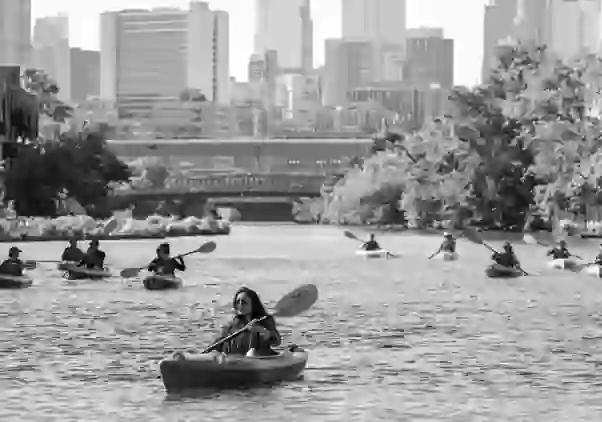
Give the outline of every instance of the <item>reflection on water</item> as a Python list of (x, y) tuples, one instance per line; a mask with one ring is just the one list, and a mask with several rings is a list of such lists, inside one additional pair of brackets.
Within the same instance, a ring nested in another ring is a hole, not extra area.
[[(48, 265), (35, 271), (36, 287), (22, 291), (0, 291), (0, 353), (4, 359), (0, 371), (0, 415), (2, 421), (166, 421), (231, 420), (258, 415), (266, 421), (372, 421), (419, 420), (456, 421), (482, 420), (499, 421), (601, 421), (602, 385), (597, 374), (602, 361), (600, 300), (602, 285), (597, 279), (544, 269), (543, 251), (534, 245), (516, 248), (529, 270), (543, 272), (542, 276), (505, 281), (484, 279), (483, 269), (489, 253), (478, 246), (460, 242), (461, 261), (453, 263), (426, 261), (439, 239), (430, 237), (392, 236), (381, 239), (388, 249), (406, 252), (402, 260), (362, 260), (353, 254), (356, 243), (346, 239), (335, 228), (293, 227), (236, 227), (232, 236), (219, 239), (215, 254), (190, 258), (185, 288), (175, 292), (146, 292), (138, 281), (66, 282)], [(233, 391), (207, 391), (190, 395), (167, 396), (158, 377), (158, 362), (175, 350), (209, 345), (229, 311), (231, 296), (242, 283), (257, 289), (266, 302), (272, 302), (302, 283), (314, 283), (320, 288), (320, 300), (309, 312), (292, 320), (279, 320), (285, 339), (311, 349), (310, 362), (303, 380), (274, 387)], [(142, 265), (152, 257), (156, 242), (116, 242), (103, 245), (114, 268)], [(55, 259), (62, 244), (23, 244), (26, 258)], [(173, 251), (193, 250), (204, 238), (174, 240)], [(576, 252), (590, 256), (594, 249)]]

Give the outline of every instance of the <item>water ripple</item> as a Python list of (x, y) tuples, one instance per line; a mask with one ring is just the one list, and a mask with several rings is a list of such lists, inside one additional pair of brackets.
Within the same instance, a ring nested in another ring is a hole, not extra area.
[[(402, 260), (364, 261), (353, 257), (355, 245), (333, 228), (274, 227), (238, 227), (229, 238), (217, 239), (219, 247), (213, 256), (189, 258), (184, 290), (165, 293), (144, 291), (139, 281), (65, 282), (58, 271), (48, 267), (33, 272), (38, 284), (26, 291), (0, 291), (0, 351), (4, 364), (0, 367), (1, 421), (189, 421), (240, 418), (258, 414), (265, 422), (278, 421), (481, 421), (602, 421), (602, 383), (596, 374), (602, 364), (602, 285), (595, 278), (580, 278), (571, 273), (546, 272), (543, 260), (534, 270), (545, 275), (508, 281), (483, 278), (483, 265), (489, 253), (478, 246), (460, 242), (463, 261), (456, 263), (426, 261), (425, 256), (435, 248), (437, 238), (396, 236), (381, 240), (392, 250), (407, 251)], [(267, 303), (274, 300), (301, 283), (314, 283), (320, 288), (320, 301), (303, 316), (279, 321), (284, 338), (312, 350), (304, 380), (271, 388), (230, 391), (211, 391), (185, 396), (166, 396), (157, 372), (159, 361), (175, 350), (199, 349), (210, 343), (229, 313), (231, 295), (242, 283), (258, 290)], [(106, 242), (105, 247), (116, 269), (145, 261), (156, 247), (153, 242)], [(27, 256), (51, 260), (61, 244), (23, 244)], [(175, 251), (194, 249), (201, 239), (180, 239), (172, 243)], [(517, 252), (526, 256), (543, 252), (535, 246), (521, 246)]]

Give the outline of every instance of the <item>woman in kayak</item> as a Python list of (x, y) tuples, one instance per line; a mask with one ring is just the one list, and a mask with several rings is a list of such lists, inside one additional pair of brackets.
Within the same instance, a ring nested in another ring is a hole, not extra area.
[(362, 245), (362, 249), (366, 250), (367, 251), (372, 251), (379, 250), (381, 249), (380, 245), (376, 242), (374, 233), (370, 235), (370, 240), (366, 242)]
[(17, 247), (14, 246), (9, 249), (8, 259), (0, 264), (0, 274), (15, 276), (22, 276), (25, 266), (24, 262), (19, 259), (19, 256), (22, 251)]
[(234, 354), (252, 356), (267, 356), (276, 354), (272, 347), (280, 345), (281, 341), (281, 337), (276, 327), (276, 323), (273, 317), (269, 316), (258, 295), (254, 290), (246, 287), (242, 287), (235, 294), (232, 305), (235, 314), (232, 321), (227, 325), (223, 327), (220, 335), (216, 342), (220, 341), (236, 331), (246, 328), (244, 332), (212, 349), (226, 354)]
[(500, 252), (494, 252), (492, 258), (495, 263), (504, 267), (511, 268), (520, 268), (520, 263), (514, 252), (513, 248), (510, 242), (506, 241), (503, 246), (503, 252), (499, 253)]
[(69, 239), (69, 245), (63, 252), (61, 260), (65, 262), (81, 262), (84, 258), (85, 254), (78, 246), (76, 238)]
[(158, 275), (175, 277), (175, 270), (184, 271), (187, 269), (182, 257), (170, 257), (170, 247), (169, 243), (161, 243), (156, 251), (157, 257), (152, 260), (148, 267), (148, 270)]
[(101, 270), (104, 269), (104, 262), (106, 255), (99, 247), (99, 239), (93, 239), (90, 243), (89, 247), (82, 260), (78, 266), (85, 266), (86, 269), (97, 269)]
[(565, 240), (561, 240), (558, 242), (558, 246), (548, 251), (547, 256), (552, 256), (552, 259), (556, 260), (557, 259), (567, 259), (573, 256), (579, 259), (581, 259), (581, 258), (577, 256), (570, 253), (567, 247), (567, 244)]
[(434, 257), (440, 253), (455, 253), (456, 251), (456, 241), (452, 234), (447, 232), (444, 232), (444, 239), (440, 246), (438, 250), (431, 255), (430, 258)]

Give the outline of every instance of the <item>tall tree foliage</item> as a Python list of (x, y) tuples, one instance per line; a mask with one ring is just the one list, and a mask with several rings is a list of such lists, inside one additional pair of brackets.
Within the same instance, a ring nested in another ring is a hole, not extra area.
[(421, 226), (428, 220), (428, 214), (437, 218), (470, 217), (488, 227), (507, 228), (521, 228), (533, 204), (544, 210), (551, 204), (564, 209), (572, 204), (582, 208), (584, 203), (599, 201), (602, 163), (600, 136), (602, 129), (596, 106), (600, 104), (602, 65), (598, 58), (588, 57), (569, 65), (555, 60), (543, 47), (507, 46), (499, 50), (498, 65), (487, 82), (473, 89), (455, 88), (450, 95), (452, 110), (449, 124), (437, 122), (414, 134), (398, 137), (384, 148), (377, 148), (375, 155), (366, 161), (364, 168), (351, 171), (335, 188), (332, 202), (325, 215), (335, 220), (350, 216), (359, 221), (384, 204), (398, 202), (410, 220)]

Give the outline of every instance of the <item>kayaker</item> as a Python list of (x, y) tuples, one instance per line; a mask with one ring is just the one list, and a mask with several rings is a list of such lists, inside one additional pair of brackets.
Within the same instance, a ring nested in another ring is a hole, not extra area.
[(492, 260), (496, 263), (502, 266), (509, 268), (520, 268), (520, 263), (514, 252), (513, 248), (510, 242), (506, 241), (503, 246), (503, 252), (499, 253), (500, 252), (495, 252), (492, 256)]
[(220, 335), (216, 342), (241, 329), (246, 328), (246, 331), (228, 341), (223, 343), (214, 349), (219, 352), (227, 354), (234, 354), (252, 356), (267, 356), (276, 354), (272, 347), (280, 345), (281, 341), (281, 337), (276, 327), (275, 319), (269, 316), (258, 295), (254, 290), (246, 287), (242, 287), (236, 292), (232, 303), (234, 314), (233, 320), (227, 325), (223, 327)]
[(558, 246), (548, 251), (547, 256), (552, 256), (552, 259), (556, 260), (557, 259), (567, 259), (573, 256), (577, 258), (582, 259), (581, 258), (577, 256), (570, 253), (568, 249), (567, 244), (565, 240), (561, 240), (558, 242)]
[(0, 264), (0, 274), (15, 276), (23, 276), (23, 270), (25, 266), (24, 262), (19, 259), (19, 256), (22, 251), (17, 247), (14, 246), (9, 249), (8, 259)]
[(451, 233), (445, 231), (443, 235), (444, 239), (439, 248), (436, 252), (435, 252), (429, 257), (431, 258), (437, 255), (442, 252), (446, 253), (455, 253), (456, 251), (456, 241), (454, 237)]
[(375, 240), (375, 236), (376, 235), (372, 234), (370, 236), (370, 240), (366, 242), (362, 245), (362, 249), (366, 250), (367, 251), (371, 251), (380, 250), (381, 248), (377, 241)]
[(600, 244), (599, 252), (596, 256), (593, 263), (596, 265), (602, 266), (602, 244)]
[(152, 260), (148, 267), (148, 270), (158, 275), (165, 275), (175, 277), (175, 270), (184, 271), (187, 269), (182, 257), (170, 257), (170, 247), (169, 243), (161, 243), (156, 250), (157, 257)]
[(65, 262), (81, 262), (84, 258), (85, 254), (80, 248), (79, 250), (77, 239), (73, 238), (69, 240), (69, 245), (63, 252), (61, 260)]
[(106, 255), (99, 247), (99, 239), (93, 239), (90, 243), (88, 249), (79, 265), (84, 266), (88, 269), (104, 269), (104, 262)]

